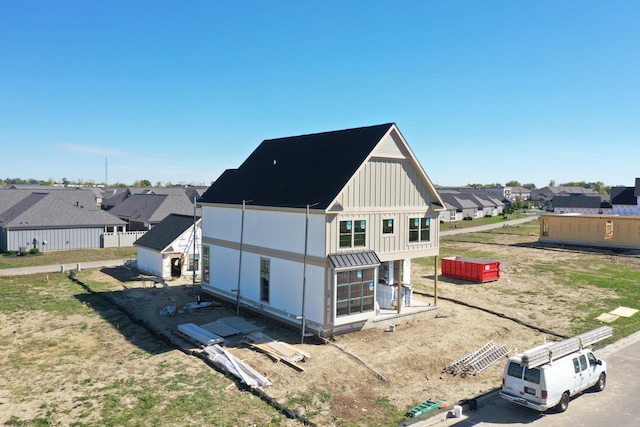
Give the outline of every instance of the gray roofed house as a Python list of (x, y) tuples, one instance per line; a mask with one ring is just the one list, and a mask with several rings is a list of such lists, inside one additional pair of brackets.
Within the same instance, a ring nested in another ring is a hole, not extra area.
[(0, 190), (0, 248), (7, 251), (29, 250), (35, 248), (39, 250), (58, 250), (96, 248), (103, 247), (104, 233), (110, 231), (124, 231), (127, 223), (96, 207), (93, 193), (79, 189), (55, 190), (47, 189), (43, 191), (19, 190)]
[(166, 194), (157, 194), (154, 192), (148, 192), (137, 194), (132, 194), (116, 205), (109, 209), (109, 213), (127, 222), (129, 231), (142, 231), (149, 230), (159, 223), (169, 215), (174, 214), (193, 215), (194, 211), (194, 200), (190, 199), (184, 190)]

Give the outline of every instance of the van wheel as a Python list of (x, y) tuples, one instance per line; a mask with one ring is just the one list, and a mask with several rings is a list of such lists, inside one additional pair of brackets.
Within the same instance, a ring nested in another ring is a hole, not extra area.
[(564, 392), (561, 397), (560, 401), (556, 407), (557, 412), (564, 412), (567, 410), (569, 403), (570, 398), (569, 396), (569, 392)]
[(602, 391), (605, 389), (606, 383), (606, 375), (605, 373), (601, 373), (599, 377), (598, 382), (594, 385), (593, 389), (596, 391)]

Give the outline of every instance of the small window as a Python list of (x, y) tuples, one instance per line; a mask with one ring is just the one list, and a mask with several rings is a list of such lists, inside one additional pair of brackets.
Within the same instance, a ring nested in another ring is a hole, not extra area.
[(522, 378), (522, 374), (523, 368), (520, 364), (514, 362), (510, 362), (507, 373), (507, 375), (513, 377), (521, 379)]
[(394, 226), (393, 219), (384, 219), (383, 222), (383, 234), (392, 234), (394, 230)]
[(532, 383), (539, 384), (540, 382), (540, 371), (538, 368), (528, 369), (530, 368), (525, 368), (524, 376), (524, 380)]
[(607, 240), (612, 240), (613, 238), (614, 233), (613, 228), (613, 223), (611, 220), (607, 220), (605, 226), (605, 232), (604, 239)]
[(575, 373), (579, 373), (580, 371), (580, 364), (578, 360), (578, 358), (573, 358), (574, 369)]
[(595, 366), (598, 364), (598, 360), (593, 353), (588, 353), (587, 355), (590, 367), (591, 366)]
[(202, 251), (202, 263), (203, 268), (202, 277), (203, 282), (208, 283), (210, 283), (210, 250), (209, 246), (203, 246)]
[(260, 300), (269, 303), (270, 274), (270, 259), (261, 258), (260, 263)]
[(581, 354), (580, 359), (581, 370), (585, 370), (587, 367), (587, 363), (586, 356)]

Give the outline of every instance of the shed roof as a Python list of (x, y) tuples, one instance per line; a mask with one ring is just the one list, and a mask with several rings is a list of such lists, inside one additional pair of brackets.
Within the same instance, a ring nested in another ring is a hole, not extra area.
[(358, 252), (352, 252), (336, 254), (329, 254), (328, 257), (334, 268), (339, 269), (339, 268), (360, 267), (368, 267), (380, 265), (380, 261), (377, 255), (374, 251), (360, 251)]

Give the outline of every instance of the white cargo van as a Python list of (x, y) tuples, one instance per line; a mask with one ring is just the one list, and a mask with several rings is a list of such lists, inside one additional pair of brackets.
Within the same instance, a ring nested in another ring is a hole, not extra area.
[(613, 336), (613, 329), (609, 326), (603, 326), (559, 342), (544, 344), (511, 357), (505, 365), (500, 396), (515, 403), (541, 411), (555, 407), (561, 413), (567, 409), (571, 397), (591, 387), (598, 391), (605, 389), (607, 372), (605, 362), (598, 359), (587, 346)]
[[(599, 359), (588, 349), (581, 348), (559, 358), (539, 364), (526, 364), (526, 353), (521, 353), (510, 358), (505, 365), (500, 396), (514, 403), (541, 411), (555, 407), (560, 412), (564, 412), (567, 408), (571, 397), (591, 387), (599, 392), (605, 388), (607, 371), (605, 362)], [(542, 346), (529, 351), (547, 352), (551, 354), (548, 346)]]

